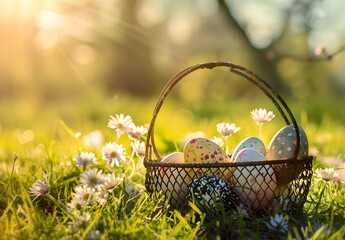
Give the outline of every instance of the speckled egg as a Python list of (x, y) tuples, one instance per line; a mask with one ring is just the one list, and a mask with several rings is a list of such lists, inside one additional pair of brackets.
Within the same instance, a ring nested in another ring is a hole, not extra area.
[[(184, 155), (186, 163), (219, 163), (230, 162), (230, 158), (221, 147), (211, 140), (204, 138), (194, 138), (187, 142), (184, 147)], [(221, 178), (227, 181), (227, 180), (231, 178), (231, 169), (213, 170), (205, 168), (195, 170), (191, 171), (189, 175), (199, 177), (206, 175), (207, 176), (216, 176)]]
[[(277, 132), (270, 142), (266, 156), (267, 160), (289, 159), (294, 157), (294, 150), (295, 152), (297, 142), (295, 129), (293, 125), (287, 125)], [(290, 182), (297, 178), (298, 176), (304, 169), (303, 165), (294, 165), (290, 164), (288, 165), (274, 165), (274, 170), (277, 178), (277, 182), (280, 187), (284, 187)], [(301, 158), (308, 155), (308, 142), (307, 137), (303, 129), (299, 125), (300, 141), (300, 145), (298, 154), (297, 158)]]
[(194, 138), (187, 142), (184, 147), (184, 153), (185, 159), (187, 163), (203, 163), (226, 162), (230, 162), (230, 160), (226, 153), (225, 153), (221, 147), (211, 140), (210, 139), (202, 138)]
[[(239, 198), (242, 204), (255, 211), (263, 209), (267, 209), (275, 195), (275, 190), (277, 186), (275, 174), (273, 168), (269, 165), (254, 165), (252, 166), (241, 166), (235, 167), (233, 173), (233, 177), (234, 187)], [(265, 161), (265, 157), (259, 152), (253, 149), (249, 148), (245, 148), (238, 152), (234, 162), (246, 162), (261, 161)]]
[[(275, 159), (279, 159), (292, 158), (294, 155), (294, 150), (295, 152), (297, 142), (295, 129), (293, 125), (287, 125), (278, 131), (272, 139), (268, 147), (268, 150), (265, 157), (269, 160)], [(303, 129), (299, 125), (300, 141), (300, 145), (299, 149), (298, 158), (308, 155), (308, 142), (306, 134)]]
[[(187, 173), (185, 168), (179, 167), (160, 167), (158, 172), (155, 174), (154, 183), (157, 191), (161, 191), (167, 195), (171, 197), (170, 203), (173, 208), (184, 205), (186, 200), (187, 190), (187, 186), (191, 181), (191, 179)], [(185, 163), (184, 156), (183, 152), (175, 152), (168, 155), (160, 161), (166, 163)]]
[(204, 209), (206, 208), (213, 211), (220, 211), (224, 206), (224, 210), (227, 211), (236, 208), (236, 204), (238, 200), (235, 190), (231, 187), (229, 183), (219, 178), (210, 176), (202, 176), (201, 178), (195, 179), (188, 185), (188, 192), (187, 199), (195, 203), (199, 208)]
[(264, 144), (259, 138), (255, 137), (248, 137), (240, 142), (235, 148), (231, 157), (232, 162), (236, 157), (239, 151), (240, 151), (245, 148), (250, 148), (255, 150), (259, 152), (264, 156), (266, 155), (266, 149)]

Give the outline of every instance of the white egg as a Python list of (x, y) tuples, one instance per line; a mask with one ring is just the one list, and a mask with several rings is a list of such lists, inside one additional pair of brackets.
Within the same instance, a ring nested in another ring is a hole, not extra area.
[(174, 152), (170, 154), (169, 154), (161, 160), (161, 162), (170, 163), (185, 163), (184, 154), (185, 153), (179, 152)]
[(236, 157), (239, 151), (240, 151), (245, 148), (250, 148), (256, 150), (262, 154), (264, 157), (266, 154), (266, 149), (264, 144), (259, 138), (255, 137), (248, 137), (240, 142), (235, 148), (231, 157), (231, 160), (234, 160)]
[[(277, 186), (275, 174), (273, 168), (269, 165), (253, 165), (249, 166), (241, 166), (235, 167), (233, 173), (233, 177), (234, 187), (239, 198), (242, 203), (250, 208), (254, 211), (268, 208), (272, 200), (275, 195), (275, 190)], [(249, 148), (245, 148), (238, 152), (234, 162), (243, 162), (264, 161), (266, 160), (264, 156), (259, 152), (253, 149)]]
[[(154, 177), (154, 183), (158, 192), (161, 191), (168, 196), (172, 196), (170, 202), (172, 207), (176, 208), (185, 204), (186, 200), (187, 190), (187, 185), (191, 182), (191, 178), (187, 173), (185, 168), (179, 167), (159, 167), (157, 172), (155, 172)], [(183, 152), (175, 152), (168, 155), (160, 161), (166, 163), (185, 163), (184, 156)]]

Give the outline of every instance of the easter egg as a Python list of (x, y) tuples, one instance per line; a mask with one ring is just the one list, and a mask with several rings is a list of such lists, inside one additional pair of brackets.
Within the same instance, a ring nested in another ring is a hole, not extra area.
[(230, 162), (230, 160), (226, 153), (225, 153), (221, 147), (211, 140), (210, 139), (202, 138), (194, 138), (187, 142), (184, 147), (184, 153), (185, 159), (187, 163), (205, 163), (226, 162)]
[[(295, 129), (293, 125), (287, 125), (278, 131), (274, 136), (269, 144), (268, 149), (266, 156), (267, 160), (278, 159), (293, 158), (296, 147), (297, 141)], [(308, 142), (306, 134), (302, 128), (298, 126), (300, 137), (300, 143), (298, 155), (298, 158), (300, 158), (308, 155)]]
[[(269, 206), (272, 200), (275, 195), (275, 190), (277, 186), (276, 181), (276, 177), (273, 168), (269, 165), (252, 165), (250, 166), (238, 166), (234, 168), (233, 175), (234, 188), (241, 202), (244, 205), (250, 208), (254, 211), (265, 209)], [(239, 151), (234, 161), (235, 163), (242, 162), (265, 161), (265, 157), (259, 152), (250, 148), (246, 148)]]
[[(278, 131), (272, 139), (268, 147), (268, 150), (265, 157), (269, 160), (290, 159), (294, 157), (294, 153), (296, 148), (297, 141), (295, 129), (293, 125), (287, 125)], [(274, 166), (274, 170), (277, 177), (277, 181), (279, 186), (285, 186), (294, 179), (296, 179), (300, 173), (304, 170), (303, 164), (288, 164), (282, 165), (278, 164)], [(306, 134), (302, 128), (298, 126), (300, 135), (300, 145), (297, 158), (299, 159), (308, 155), (308, 140)]]
[(184, 154), (185, 153), (179, 152), (175, 152), (171, 153), (164, 157), (161, 161), (161, 162), (170, 163), (185, 163)]
[[(230, 159), (223, 149), (218, 145), (210, 139), (202, 138), (195, 138), (190, 140), (185, 144), (184, 149), (184, 158), (187, 163), (219, 163), (230, 162)], [(205, 175), (208, 176), (216, 176), (221, 178), (225, 180), (231, 179), (231, 169), (201, 168), (195, 168), (190, 170), (190, 174), (192, 177), (196, 175), (198, 178)]]
[[(159, 167), (158, 170), (154, 176), (154, 183), (157, 191), (161, 191), (165, 194), (170, 197), (170, 203), (173, 208), (176, 208), (185, 204), (187, 192), (187, 186), (191, 181), (191, 179), (187, 173), (185, 168), (181, 167)], [(183, 152), (175, 152), (168, 155), (160, 161), (163, 163), (185, 163), (184, 156)]]
[(235, 190), (231, 187), (229, 183), (219, 178), (210, 176), (202, 176), (201, 178), (195, 179), (188, 185), (188, 191), (187, 200), (194, 202), (201, 210), (206, 208), (209, 210), (216, 211), (220, 211), (224, 206), (224, 210), (227, 211), (236, 208), (236, 204), (238, 200)]
[(259, 138), (255, 137), (248, 137), (240, 142), (235, 148), (231, 157), (231, 160), (234, 160), (236, 157), (239, 151), (240, 151), (245, 148), (250, 148), (256, 150), (265, 156), (266, 154), (266, 149), (264, 144)]

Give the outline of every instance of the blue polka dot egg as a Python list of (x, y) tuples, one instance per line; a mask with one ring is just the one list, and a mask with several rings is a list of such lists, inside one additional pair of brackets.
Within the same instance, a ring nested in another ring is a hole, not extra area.
[[(265, 157), (269, 160), (276, 159), (288, 159), (293, 157), (296, 148), (297, 142), (296, 132), (293, 125), (287, 125), (278, 131), (272, 139), (268, 146), (268, 150)], [(307, 136), (303, 129), (299, 126), (298, 126), (300, 137), (300, 144), (298, 154), (298, 159), (308, 155), (308, 141)]]

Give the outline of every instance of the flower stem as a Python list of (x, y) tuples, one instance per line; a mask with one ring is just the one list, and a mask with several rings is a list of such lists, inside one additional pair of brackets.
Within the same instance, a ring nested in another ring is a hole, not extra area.
[(132, 157), (128, 157), (130, 160), (132, 164), (132, 169), (130, 175), (128, 177), (129, 180), (134, 174), (135, 170), (135, 163)]
[(262, 139), (262, 134), (263, 124), (259, 124), (259, 139)]
[(225, 152), (228, 156), (229, 152), (228, 141), (228, 136), (226, 136), (224, 137), (225, 143)]

